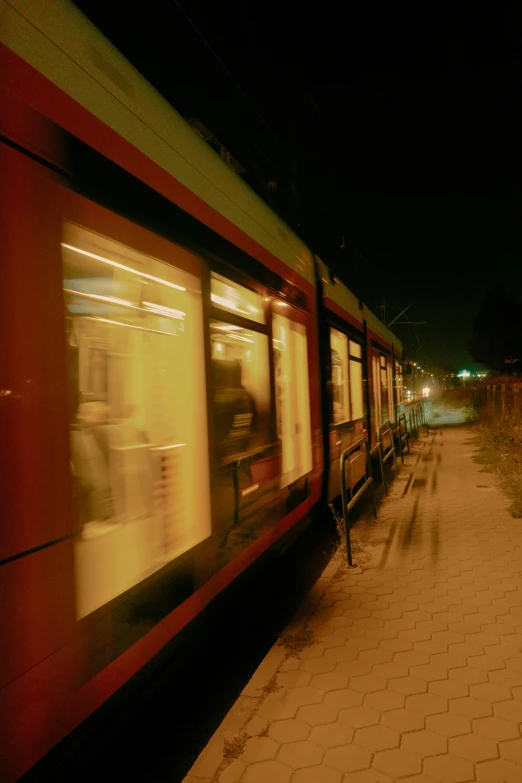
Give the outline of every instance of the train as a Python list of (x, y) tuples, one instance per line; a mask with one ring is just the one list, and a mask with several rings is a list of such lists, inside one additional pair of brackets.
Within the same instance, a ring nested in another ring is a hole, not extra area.
[(264, 556), (299, 534), (340, 491), (339, 460), (342, 451), (362, 437), (375, 445), (383, 422), (396, 422), (403, 406), (402, 343), (327, 266), (196, 132), (69, 1), (0, 0), (0, 358), (0, 512), (0, 778), (7, 783), (23, 776), (130, 683), (232, 584)]

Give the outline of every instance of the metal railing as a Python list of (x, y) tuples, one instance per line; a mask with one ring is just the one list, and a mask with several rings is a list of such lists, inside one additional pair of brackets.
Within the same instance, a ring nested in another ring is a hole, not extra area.
[(388, 490), (384, 468), (384, 464), (389, 460), (392, 459), (397, 475), (398, 473), (398, 468), (393, 434), (390, 422), (388, 421), (381, 425), (378, 430), (378, 442), (371, 451), (372, 454), (378, 452), (381, 471), (381, 476), (386, 495)]
[[(341, 486), (343, 513), (343, 520), (348, 566), (353, 567), (350, 533), (350, 524), (349, 513), (359, 499), (367, 489), (371, 487), (374, 517), (377, 517), (376, 503), (370, 452), (367, 438), (361, 438), (346, 449), (341, 453), (340, 462)], [(348, 482), (346, 467), (348, 461)]]
[(398, 418), (396, 429), (393, 431), (399, 446), (399, 451), (402, 463), (404, 465), (404, 447), (405, 445), (409, 455), (410, 451), (410, 434), (409, 432), (405, 413), (401, 413)]

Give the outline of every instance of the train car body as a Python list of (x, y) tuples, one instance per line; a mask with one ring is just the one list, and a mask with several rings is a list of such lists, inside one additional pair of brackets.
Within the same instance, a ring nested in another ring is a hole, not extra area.
[(0, 0), (0, 356), (0, 509), (0, 779), (14, 781), (117, 692), (247, 568), (311, 518), (324, 496), (324, 477), (333, 474), (343, 445), (364, 432), (375, 438), (381, 421), (396, 416), (400, 343), (344, 286), (331, 280), (327, 268), (70, 3), (33, 0)]

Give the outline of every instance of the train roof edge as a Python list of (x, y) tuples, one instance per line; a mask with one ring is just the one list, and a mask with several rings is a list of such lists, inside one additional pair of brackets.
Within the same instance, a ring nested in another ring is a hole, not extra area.
[[(315, 284), (314, 255), (307, 246), (284, 222), (221, 158), (138, 71), (69, 0), (53, 0), (52, 4), (34, 0), (0, 0), (0, 42), (31, 65), (65, 93), (172, 176), (294, 272), (309, 282)], [(333, 281), (325, 262), (319, 261), (325, 295), (361, 325), (364, 319), (370, 331), (387, 344), (402, 351), (400, 340), (340, 281)]]

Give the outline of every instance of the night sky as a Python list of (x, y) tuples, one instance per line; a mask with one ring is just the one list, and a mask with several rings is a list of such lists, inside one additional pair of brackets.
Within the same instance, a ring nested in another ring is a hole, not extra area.
[(408, 304), (407, 317), (427, 325), (393, 327), (411, 357), (435, 370), (475, 368), (465, 348), (484, 292), (500, 281), (522, 299), (522, 4), (516, 1), (484, 8), (455, 4), (358, 4), (266, 2), (258, 3), (161, 2), (150, 0), (138, 10), (122, 0), (78, 0), (77, 5), (183, 116), (200, 119), (247, 170), (243, 176), (355, 293), (378, 314), (384, 299), (388, 323)]

